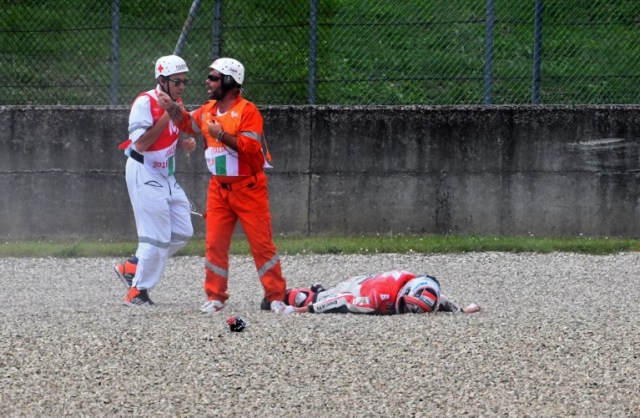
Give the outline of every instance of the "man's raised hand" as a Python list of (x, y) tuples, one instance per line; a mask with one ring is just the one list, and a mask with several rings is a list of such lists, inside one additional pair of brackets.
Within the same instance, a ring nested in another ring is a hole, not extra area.
[(158, 92), (158, 103), (160, 107), (166, 110), (170, 109), (173, 105), (173, 101), (169, 95), (164, 92)]

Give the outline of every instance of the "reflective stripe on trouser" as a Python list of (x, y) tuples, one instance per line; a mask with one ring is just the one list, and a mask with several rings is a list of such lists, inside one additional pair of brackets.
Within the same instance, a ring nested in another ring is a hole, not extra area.
[(193, 234), (189, 202), (183, 190), (177, 182), (174, 175), (166, 178), (159, 174), (150, 172), (141, 164), (129, 157), (126, 167), (126, 176), (127, 186), (135, 218), (138, 237), (138, 247), (136, 253), (138, 260), (135, 277), (132, 284), (139, 289), (151, 289), (157, 285), (165, 268), (166, 260), (186, 244)]
[(286, 287), (286, 282), (282, 274), (280, 260), (272, 240), (271, 219), (269, 207), (266, 175), (261, 172), (253, 186), (229, 190), (223, 189), (213, 177), (210, 181), (207, 198), (206, 225), (206, 245), (205, 280), (204, 289), (209, 299), (213, 298), (224, 302), (229, 296), (227, 292), (229, 261), (229, 248), (236, 224), (239, 220), (249, 243), (258, 276), (264, 289), (264, 295), (268, 301), (283, 300)]

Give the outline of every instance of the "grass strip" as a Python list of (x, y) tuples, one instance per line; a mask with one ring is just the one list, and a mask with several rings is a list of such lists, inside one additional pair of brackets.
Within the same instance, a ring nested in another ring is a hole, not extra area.
[[(595, 237), (543, 237), (527, 236), (505, 237), (481, 236), (425, 235), (420, 236), (388, 235), (344, 237), (291, 237), (279, 236), (274, 238), (279, 254), (365, 254), (388, 253), (454, 253), (477, 252), (530, 252), (535, 253), (570, 252), (599, 255), (627, 252), (640, 251), (640, 240), (621, 238)], [(117, 242), (95, 241), (5, 241), (0, 244), (0, 257), (48, 257), (63, 258), (86, 257), (124, 257), (135, 253), (137, 243), (130, 241)], [(189, 256), (204, 256), (204, 239), (194, 239), (176, 255)], [(250, 255), (250, 250), (245, 237), (237, 236), (232, 241), (230, 253), (237, 255)]]

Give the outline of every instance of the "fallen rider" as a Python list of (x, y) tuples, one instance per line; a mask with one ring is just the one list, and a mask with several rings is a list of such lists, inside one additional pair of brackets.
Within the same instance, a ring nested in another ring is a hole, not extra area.
[(441, 293), (440, 284), (435, 277), (427, 275), (419, 275), (406, 271), (391, 271), (377, 274), (357, 276), (339, 283), (332, 288), (326, 289), (321, 284), (316, 284), (308, 288), (287, 289), (284, 302), (288, 305), (287, 313), (345, 313), (389, 315), (393, 314), (449, 312), (458, 313), (475, 313), (480, 311), (480, 306), (474, 303), (462, 308)]

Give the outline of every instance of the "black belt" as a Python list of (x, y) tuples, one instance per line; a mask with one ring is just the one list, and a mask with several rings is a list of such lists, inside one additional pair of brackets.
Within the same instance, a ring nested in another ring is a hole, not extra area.
[(133, 149), (130, 149), (129, 157), (142, 164), (144, 164), (144, 156)]
[(258, 175), (255, 174), (241, 181), (233, 183), (226, 183), (218, 182), (223, 189), (231, 191), (232, 190), (237, 190), (246, 187), (250, 188), (254, 186), (258, 179)]

